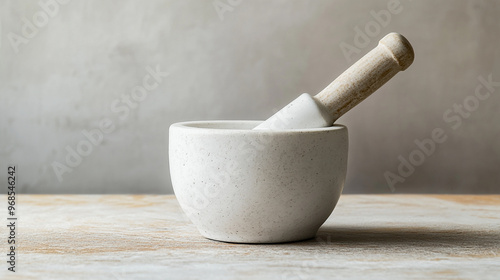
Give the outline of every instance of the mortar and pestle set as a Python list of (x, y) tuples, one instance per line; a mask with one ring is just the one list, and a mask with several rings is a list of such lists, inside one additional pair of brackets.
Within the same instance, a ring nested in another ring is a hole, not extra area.
[(304, 93), (266, 121), (196, 121), (176, 123), (169, 128), (169, 158), (171, 179), (176, 197), (182, 209), (204, 237), (220, 241), (240, 243), (272, 243), (296, 241), (313, 238), (319, 228), (331, 214), (342, 192), (347, 171), (348, 135), (346, 126), (334, 124), (337, 119), (383, 85), (397, 73), (406, 69), (412, 64), (414, 57), (412, 46), (401, 34), (391, 33), (383, 38), (376, 47), (354, 64), (314, 97)]

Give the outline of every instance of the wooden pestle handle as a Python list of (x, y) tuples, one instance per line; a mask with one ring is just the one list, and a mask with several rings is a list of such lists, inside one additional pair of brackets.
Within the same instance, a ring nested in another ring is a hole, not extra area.
[(412, 46), (406, 38), (397, 33), (390, 33), (380, 40), (378, 46), (364, 56), (344, 72), (329, 85), (314, 97), (318, 101), (323, 104), (335, 120), (362, 101), (379, 88), (400, 71), (407, 69), (412, 63), (414, 59), (414, 52)]

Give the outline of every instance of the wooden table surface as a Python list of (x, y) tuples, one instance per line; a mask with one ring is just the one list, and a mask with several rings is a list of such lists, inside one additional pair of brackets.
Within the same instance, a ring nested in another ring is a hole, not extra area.
[[(329, 278), (378, 279), (500, 279), (500, 195), (475, 196), (463, 195), (343, 195), (329, 220), (323, 225), (315, 239), (296, 243), (260, 245), (232, 244), (208, 240), (202, 237), (182, 212), (173, 196), (157, 195), (18, 195), (17, 252), (16, 273), (9, 272), (4, 260), (0, 274), (0, 279), (246, 279), (325, 279)], [(1, 231), (4, 259), (7, 251), (7, 232), (5, 224)], [(1, 196), (6, 210), (6, 196)]]

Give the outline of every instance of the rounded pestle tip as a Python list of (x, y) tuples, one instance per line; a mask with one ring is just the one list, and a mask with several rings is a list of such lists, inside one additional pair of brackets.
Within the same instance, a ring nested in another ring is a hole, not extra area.
[(403, 35), (396, 33), (390, 33), (382, 38), (379, 42), (379, 44), (384, 45), (392, 54), (397, 63), (401, 67), (401, 71), (405, 70), (411, 65), (414, 60), (414, 53), (413, 48), (410, 43)]

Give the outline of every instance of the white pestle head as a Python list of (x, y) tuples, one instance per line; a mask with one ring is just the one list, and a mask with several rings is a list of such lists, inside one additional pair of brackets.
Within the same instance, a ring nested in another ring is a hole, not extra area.
[(333, 117), (324, 106), (323, 106), (313, 97), (306, 93), (304, 93), (290, 103), (268, 119), (253, 129), (264, 130), (291, 129), (322, 127), (331, 126), (333, 123)]
[(406, 38), (397, 33), (390, 33), (383, 38), (376, 47), (354, 64), (318, 94), (313, 97), (307, 94), (303, 94), (254, 129), (259, 130), (298, 129), (324, 127), (333, 125), (334, 121), (370, 95), (384, 84), (400, 71), (406, 70), (412, 63), (414, 59), (413, 48)]

